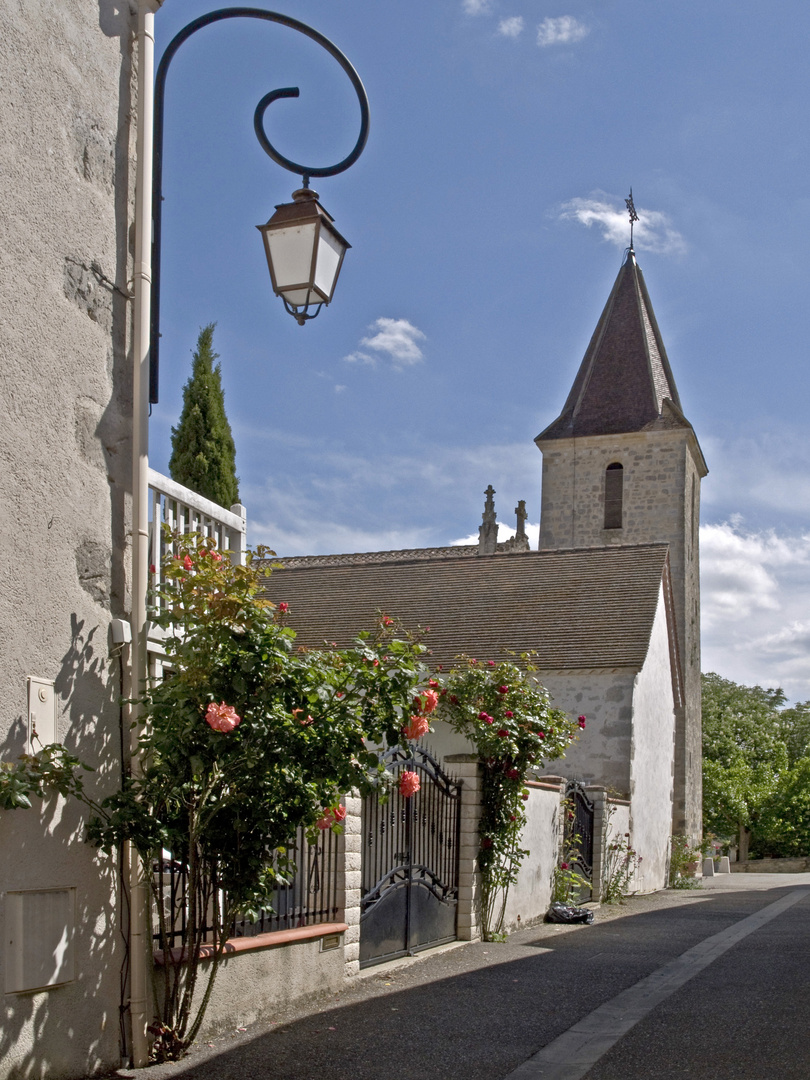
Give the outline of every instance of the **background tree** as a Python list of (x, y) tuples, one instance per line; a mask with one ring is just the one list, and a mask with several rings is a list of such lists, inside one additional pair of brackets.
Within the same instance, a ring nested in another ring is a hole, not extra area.
[(744, 861), (749, 854), (779, 856), (810, 853), (810, 702), (784, 708), (786, 699), (782, 689), (743, 686), (709, 673), (702, 678), (703, 729), (704, 828), (721, 836), (739, 836), (739, 858)]
[(173, 479), (221, 506), (228, 508), (239, 501), (238, 480), (235, 471), (235, 445), (225, 411), (220, 365), (214, 362), (219, 359), (212, 347), (214, 322), (201, 329), (193, 357), (192, 374), (183, 390), (183, 406), (178, 426), (172, 429), (172, 453), (169, 464), (170, 475)]

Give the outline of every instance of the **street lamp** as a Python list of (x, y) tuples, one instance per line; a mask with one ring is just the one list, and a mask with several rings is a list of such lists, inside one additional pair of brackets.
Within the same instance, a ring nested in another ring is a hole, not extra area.
[(293, 194), (293, 203), (276, 205), (276, 212), (265, 225), (257, 226), (262, 234), (274, 292), (282, 298), (286, 309), (301, 326), (318, 315), (322, 306), (330, 304), (345, 252), (350, 246), (333, 225), (333, 219), (319, 203), (317, 193), (310, 189), (310, 178), (336, 175), (346, 170), (358, 159), (366, 144), (369, 128), (369, 107), (365, 89), (353, 65), (331, 41), (309, 26), (291, 17), (261, 9), (237, 7), (221, 9), (201, 16), (184, 27), (169, 43), (158, 66), (155, 84), (152, 213), (153, 228), (150, 355), (150, 405), (158, 402), (160, 270), (162, 223), (162, 173), (164, 110), (166, 78), (171, 61), (182, 44), (197, 31), (216, 22), (236, 18), (253, 18), (280, 24), (297, 31), (317, 42), (333, 56), (352, 82), (360, 104), (361, 124), (359, 136), (352, 151), (335, 166), (313, 167), (300, 164), (282, 155), (272, 144), (264, 131), (263, 118), (268, 106), (280, 98), (299, 97), (298, 87), (272, 90), (259, 101), (254, 114), (254, 129), (261, 146), (273, 160), (287, 170), (302, 176), (304, 186)]
[(331, 300), (345, 253), (350, 246), (332, 224), (333, 219), (319, 203), (317, 193), (308, 187), (292, 193), (294, 202), (276, 205), (276, 212), (265, 225), (257, 226), (263, 237), (274, 292), (282, 298), (286, 309), (301, 325), (318, 314), (323, 304), (328, 305)]
[[(303, 178), (302, 189), (294, 194), (293, 203), (280, 205), (266, 226), (261, 226), (274, 289), (301, 325), (318, 314), (322, 305), (330, 303), (347, 245), (309, 187), (311, 177), (334, 176), (351, 166), (361, 155), (368, 137), (369, 114), (367, 94), (353, 66), (334, 44), (309, 26), (283, 14), (247, 7), (223, 8), (192, 21), (172, 39), (161, 60), (154, 83), (154, 17), (163, 0), (138, 0), (138, 119), (135, 198), (135, 235), (133, 275), (132, 576), (132, 638), (129, 670), (132, 729), (130, 746), (133, 770), (138, 769), (138, 699), (147, 679), (147, 590), (149, 577), (148, 464), (148, 418), (151, 404), (158, 402), (158, 379), (163, 123), (166, 76), (171, 60), (183, 42), (203, 27), (225, 19), (251, 18), (280, 24), (310, 37), (336, 59), (353, 84), (360, 104), (361, 130), (353, 150), (337, 165), (316, 168), (300, 165), (284, 157), (272, 146), (262, 127), (264, 112), (278, 98), (300, 96), (297, 88), (278, 89), (262, 97), (254, 115), (254, 126), (261, 145), (274, 161)], [(130, 892), (129, 1003), (133, 1066), (144, 1066), (148, 1061), (147, 1018), (151, 934), (147, 915), (149, 899), (145, 871), (132, 851), (128, 853), (128, 877)]]

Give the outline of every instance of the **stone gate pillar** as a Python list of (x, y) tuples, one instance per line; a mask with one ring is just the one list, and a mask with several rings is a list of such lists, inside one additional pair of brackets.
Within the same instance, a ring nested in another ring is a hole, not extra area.
[(448, 755), (444, 760), (448, 772), (462, 782), (459, 866), (459, 893), (457, 917), (457, 939), (462, 940), (475, 940), (481, 937), (481, 878), (477, 860), (480, 844), (479, 822), (481, 815), (481, 800), (482, 778), (478, 756), (473, 754)]

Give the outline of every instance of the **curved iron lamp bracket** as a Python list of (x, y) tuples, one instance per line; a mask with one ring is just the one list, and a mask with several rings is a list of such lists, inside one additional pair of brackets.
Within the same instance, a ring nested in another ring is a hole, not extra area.
[(343, 160), (333, 166), (317, 167), (301, 165), (279, 153), (268, 139), (263, 126), (264, 115), (270, 104), (279, 99), (299, 96), (298, 87), (272, 90), (260, 100), (254, 114), (254, 128), (262, 149), (280, 166), (302, 176), (304, 187), (308, 187), (310, 178), (336, 175), (350, 167), (359, 158), (367, 142), (369, 130), (369, 107), (367, 94), (358, 74), (346, 56), (325, 36), (297, 19), (278, 13), (250, 7), (233, 7), (210, 12), (194, 20), (176, 34), (163, 53), (156, 75), (154, 107), (154, 149), (152, 194), (153, 220), (149, 404), (158, 402), (160, 264), (161, 252), (163, 139), (165, 87), (168, 69), (174, 56), (182, 44), (197, 31), (216, 22), (236, 18), (254, 18), (279, 24), (302, 33), (323, 47), (337, 61), (352, 83), (360, 103), (361, 129), (355, 146)]

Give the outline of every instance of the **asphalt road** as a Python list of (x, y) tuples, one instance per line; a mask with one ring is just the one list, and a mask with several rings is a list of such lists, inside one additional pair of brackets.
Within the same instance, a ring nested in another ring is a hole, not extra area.
[[(708, 882), (706, 889), (632, 898), (620, 906), (599, 908), (594, 925), (577, 927), (539, 926), (513, 934), (505, 944), (472, 943), (370, 971), (339, 994), (202, 1045), (180, 1063), (118, 1072), (145, 1080), (344, 1080), (506, 1080), (518, 1069), (520, 1080), (683, 1080), (810, 1080), (810, 874), (796, 875), (735, 875)], [(567, 1055), (565, 1065), (555, 1066), (541, 1060), (544, 1046), (566, 1046), (575, 1025), (586, 1028), (599, 1007), (603, 1031), (614, 1015), (619, 1025), (613, 1045), (583, 1067)], [(621, 1019), (628, 1027), (626, 1001), (644, 999), (646, 978), (660, 989), (662, 977), (675, 968), (683, 981), (621, 1035)], [(703, 955), (703, 967), (692, 974), (682, 954)], [(707, 939), (724, 934), (717, 957)], [(790, 906), (767, 911), (778, 900), (789, 897)], [(761, 918), (740, 928), (742, 921), (758, 912)]]

